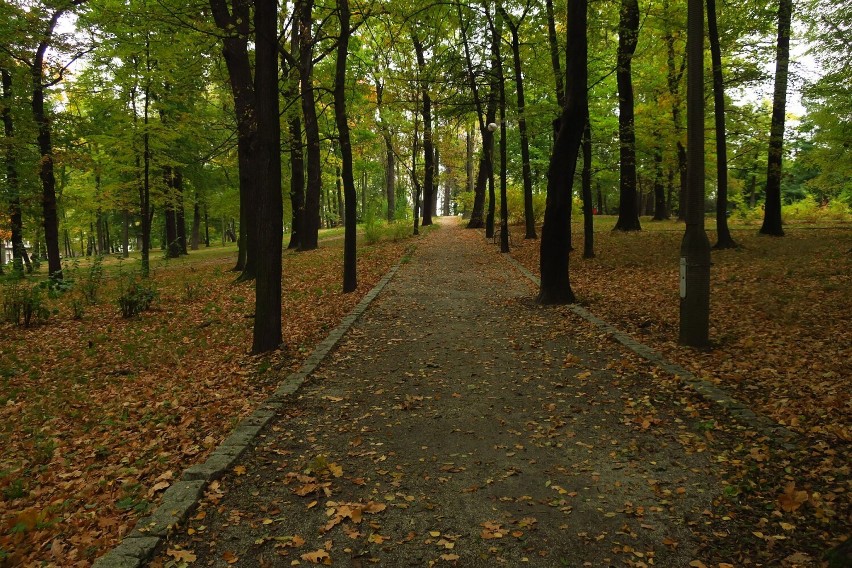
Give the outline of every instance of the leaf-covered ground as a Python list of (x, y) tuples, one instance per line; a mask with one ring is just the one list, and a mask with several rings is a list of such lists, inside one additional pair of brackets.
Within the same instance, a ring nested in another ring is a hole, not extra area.
[[(81, 299), (76, 289), (49, 304), (58, 311), (47, 323), (26, 329), (0, 323), (0, 437), (3, 447), (0, 463), (0, 566), (36, 565), (87, 566), (125, 534), (139, 516), (155, 504), (159, 495), (184, 468), (203, 459), (244, 415), (268, 395), (279, 375), (296, 366), (403, 254), (406, 241), (359, 247), (357, 293), (342, 295), (342, 240), (331, 240), (315, 252), (285, 254), (283, 328), (286, 349), (267, 357), (250, 357), (254, 283), (234, 284), (234, 250), (210, 249), (159, 266), (151, 278), (159, 294), (153, 309), (131, 319), (122, 318), (115, 301), (122, 278), (132, 267), (108, 266), (97, 304), (86, 306), (82, 319), (73, 319), (72, 299)], [(82, 267), (67, 272), (81, 284), (89, 270)]]
[(477, 232), (451, 227), (432, 233), (330, 355), (229, 473), (212, 484), (186, 526), (178, 527), (153, 563), (153, 567), (330, 565), (339, 566), (603, 566), (723, 568), (746, 566), (819, 567), (822, 553), (849, 533), (848, 473), (838, 443), (836, 460), (815, 472), (808, 443), (789, 451), (729, 417), (723, 409), (637, 357), (565, 307), (540, 307), (532, 301), (535, 290)]
[[(582, 234), (575, 225), (573, 251), (570, 266), (572, 286), (581, 305), (697, 375), (722, 387), (750, 408), (788, 427), (802, 438), (796, 448), (784, 449), (754, 433), (719, 457), (727, 466), (726, 494), (740, 504), (738, 524), (758, 524), (752, 535), (767, 543), (766, 547), (784, 550), (783, 533), (775, 540), (759, 530), (774, 518), (772, 511), (796, 514), (799, 522), (784, 525), (809, 530), (813, 539), (827, 545), (840, 536), (850, 534), (850, 443), (852, 439), (852, 252), (852, 231), (849, 226), (819, 227), (789, 225), (783, 238), (759, 236), (755, 228), (736, 230), (733, 237), (742, 247), (712, 252), (711, 283), (711, 350), (701, 351), (678, 345), (679, 318), (678, 263), (683, 224), (644, 222), (642, 233), (625, 233), (600, 230), (595, 233), (595, 259), (582, 259)], [(533, 272), (538, 274), (538, 242), (517, 240), (511, 254)], [(755, 543), (743, 542), (740, 561), (747, 563)], [(714, 423), (711, 431), (725, 430), (726, 423)], [(708, 231), (712, 244), (716, 233)]]

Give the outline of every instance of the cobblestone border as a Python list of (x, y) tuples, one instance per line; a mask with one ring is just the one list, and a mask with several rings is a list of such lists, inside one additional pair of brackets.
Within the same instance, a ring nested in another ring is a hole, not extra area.
[(179, 480), (171, 485), (163, 494), (159, 506), (148, 516), (138, 520), (135, 528), (117, 546), (95, 561), (92, 568), (139, 568), (151, 559), (156, 549), (174, 526), (184, 521), (195, 507), (208, 483), (222, 476), (253, 443), (259, 433), (276, 415), (277, 410), (283, 407), (285, 399), (297, 391), (308, 377), (325, 358), (394, 276), (402, 264), (407, 261), (414, 247), (410, 247), (400, 259), (342, 320), (314, 350), (297, 371), (289, 375), (280, 383), (275, 392), (252, 413), (243, 419), (230, 434), (210, 455), (205, 462), (194, 465), (184, 470)]
[[(566, 307), (577, 315), (588, 321), (642, 358), (647, 360), (666, 372), (680, 379), (689, 387), (709, 402), (715, 403), (731, 414), (735, 419), (778, 442), (787, 449), (794, 449), (799, 438), (798, 435), (781, 425), (766, 417), (756, 413), (722, 389), (708, 381), (697, 377), (682, 367), (670, 362), (661, 354), (631, 337), (577, 304), (571, 304)], [(528, 279), (540, 287), (540, 279), (515, 259), (508, 255), (501, 255)]]

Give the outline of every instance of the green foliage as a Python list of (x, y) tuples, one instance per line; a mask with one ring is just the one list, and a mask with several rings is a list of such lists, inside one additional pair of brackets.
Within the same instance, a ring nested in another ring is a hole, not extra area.
[[(509, 224), (523, 224), (525, 221), (525, 213), (523, 187), (511, 185), (507, 189), (507, 201), (509, 213)], [(546, 195), (542, 193), (533, 193), (533, 212), (536, 224), (539, 224), (543, 219), (546, 199)]]
[(85, 276), (80, 282), (79, 287), (85, 301), (92, 305), (96, 304), (98, 293), (103, 281), (104, 276), (103, 261), (103, 256), (96, 256)]
[(4, 320), (18, 326), (29, 327), (37, 321), (46, 321), (50, 315), (50, 311), (47, 306), (45, 293), (46, 283), (42, 283), (30, 286), (26, 285), (23, 281), (15, 279), (8, 283), (3, 291), (2, 306), (2, 315)]
[(852, 220), (852, 211), (847, 204), (837, 201), (832, 201), (825, 205), (820, 204), (814, 196), (808, 196), (804, 199), (791, 204), (782, 206), (782, 217), (785, 222), (794, 220), (803, 222), (814, 223), (825, 221), (848, 221)]
[(121, 311), (122, 317), (129, 318), (149, 309), (158, 296), (157, 292), (150, 283), (134, 276), (129, 276), (120, 284), (119, 296), (117, 301)]
[(365, 239), (368, 244), (375, 244), (381, 239), (383, 232), (382, 222), (377, 219), (375, 214), (369, 207), (364, 215), (364, 224), (363, 222)]

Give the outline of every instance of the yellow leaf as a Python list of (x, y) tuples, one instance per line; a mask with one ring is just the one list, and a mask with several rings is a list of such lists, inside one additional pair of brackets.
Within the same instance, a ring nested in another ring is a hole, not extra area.
[(222, 559), (226, 561), (229, 564), (235, 564), (239, 559), (233, 552), (227, 551), (222, 554)]
[(320, 549), (315, 551), (302, 554), (300, 557), (301, 559), (312, 563), (317, 564), (331, 565), (331, 559), (328, 553), (324, 549)]
[(441, 560), (448, 561), (454, 561), (460, 559), (459, 555), (455, 554), (442, 554), (440, 557)]
[(343, 468), (335, 463), (329, 463), (328, 468), (329, 470), (335, 478), (340, 478), (343, 474)]
[(808, 501), (808, 493), (805, 491), (797, 491), (795, 488), (795, 482), (792, 481), (785, 486), (784, 492), (779, 495), (777, 499), (782, 510), (786, 512), (793, 512), (800, 508), (802, 504)]
[(197, 557), (190, 551), (185, 550), (181, 550), (167, 549), (167, 555), (172, 557), (177, 561), (191, 563), (195, 561)]
[(247, 471), (245, 466), (241, 465), (238, 465), (233, 468), (233, 472), (238, 476), (245, 475)]
[(707, 566), (702, 562), (698, 560), (694, 560), (689, 563), (689, 567), (696, 568), (707, 568)]
[(383, 543), (385, 539), (386, 538), (376, 533), (372, 533), (368, 538), (368, 542), (379, 544)]

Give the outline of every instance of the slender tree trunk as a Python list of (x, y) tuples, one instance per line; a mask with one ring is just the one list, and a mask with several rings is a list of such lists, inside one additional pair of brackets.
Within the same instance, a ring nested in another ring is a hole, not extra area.
[(205, 247), (210, 248), (210, 240), (209, 227), (210, 229), (207, 205), (205, 200), (204, 207), (204, 215), (205, 237)]
[(281, 319), (283, 206), (281, 188), (280, 132), (278, 76), (278, 45), (277, 22), (278, 8), (276, 0), (255, 0), (254, 22), (256, 33), (255, 78), (256, 108), (258, 121), (256, 144), (254, 151), (259, 171), (256, 195), (257, 209), (258, 260), (256, 270), (255, 292), (256, 300), (252, 352), (259, 353), (277, 349), (282, 341)]
[[(511, 40), (518, 112), (518, 128), (520, 137), (522, 164), (522, 174), (524, 198), (525, 239), (537, 239), (533, 206), (532, 179), (530, 161), (529, 143), (525, 115), (525, 100), (521, 59), (520, 54), (519, 30), (520, 22), (516, 23), (503, 11), (504, 17), (511, 30)], [(552, 4), (549, 9), (552, 11)]]
[(616, 72), (619, 96), (620, 183), (619, 216), (614, 230), (628, 231), (641, 230), (637, 208), (636, 188), (636, 155), (633, 88), (632, 83), (632, 58), (638, 41), (639, 23), (639, 10), (637, 0), (622, 0), (620, 13), (618, 59)]
[[(654, 169), (654, 215), (652, 220), (657, 221), (667, 220), (669, 216), (666, 204), (666, 198), (665, 189), (663, 181), (663, 149), (661, 145), (657, 144), (653, 148)], [(660, 137), (660, 132), (654, 131), (654, 138), (658, 140)]]
[(704, 7), (702, 0), (688, 0), (688, 21), (687, 57), (688, 61), (687, 98), (688, 198), (686, 228), (681, 246), (680, 273), (680, 344), (704, 348), (709, 342), (710, 255), (710, 246), (704, 226), (704, 193), (705, 176), (704, 131)]
[(583, 206), (584, 228), (584, 247), (583, 258), (594, 258), (594, 223), (591, 184), (591, 172), (592, 150), (591, 128), (587, 97), (584, 112), (584, 118), (585, 122), (582, 143), (583, 164), (582, 175), (582, 190)]
[(772, 114), (769, 145), (765, 204), (764, 205), (764, 218), (760, 233), (775, 236), (784, 236), (781, 215), (781, 195), (780, 186), (781, 182), (787, 87), (788, 83), (789, 51), (793, 0), (780, 0), (779, 5), (776, 64)]
[[(678, 221), (684, 221), (686, 217), (687, 203), (687, 160), (686, 149), (682, 142), (683, 127), (682, 122), (680, 86), (686, 66), (686, 57), (682, 59), (680, 65), (676, 65), (675, 35), (667, 24), (663, 34), (667, 50), (667, 82), (672, 106), (671, 110), (673, 123), (677, 139), (676, 146), (678, 162), (678, 170), (680, 183), (678, 195)], [(668, 0), (663, 0), (663, 11), (668, 20), (671, 14)]]
[(556, 32), (554, 12), (553, 4), (552, 0), (546, 0), (546, 10), (548, 30), (548, 36), (552, 66), (555, 82), (556, 96), (560, 109), (563, 109), (565, 104), (565, 92), (562, 72), (560, 62), (560, 52)]
[[(288, 120), (290, 168), (291, 230), (291, 235), (287, 249), (299, 249), (304, 215), (305, 189), (305, 168), (302, 135), (301, 108), (294, 105), (288, 113)], [(299, 96), (299, 70), (298, 66), (287, 69), (288, 80), (285, 98), (289, 100), (296, 100)], [(300, 45), (301, 37), (298, 25), (294, 25), (292, 30), (290, 44), (290, 53), (297, 57), (300, 53)]]
[(163, 175), (164, 185), (167, 191), (166, 200), (166, 206), (164, 207), (166, 244), (166, 258), (177, 258), (181, 255), (181, 251), (177, 226), (177, 218), (175, 206), (176, 196), (176, 174), (172, 167), (166, 166), (163, 170)]
[(45, 55), (58, 20), (65, 10), (61, 9), (54, 13), (49, 23), (44, 36), (38, 48), (31, 68), (32, 76), (32, 98), (31, 103), (33, 115), (37, 128), (37, 140), (40, 157), (39, 175), (42, 187), (43, 226), (48, 259), (48, 272), (51, 278), (58, 280), (63, 278), (59, 247), (59, 235), (56, 190), (56, 182), (54, 168), (51, 125), (45, 107), (44, 79)]
[(429, 91), (423, 44), (416, 35), (412, 35), (418, 67), (418, 76), (420, 84), (422, 108), (423, 130), (424, 172), (422, 218), (422, 226), (432, 225), (432, 208), (434, 189), (434, 147), (433, 143), (431, 99)]
[(721, 52), (716, 15), (715, 0), (706, 0), (706, 4), (708, 23), (708, 32), (711, 51), (716, 135), (717, 170), (717, 199), (716, 214), (717, 242), (714, 248), (718, 249), (733, 248), (737, 246), (730, 233), (727, 220), (727, 200), (728, 188), (725, 107)]
[(346, 110), (346, 62), (350, 31), (350, 12), (348, 0), (337, 0), (340, 33), (337, 46), (337, 57), (335, 70), (334, 99), (335, 117), (338, 133), (342, 162), (342, 176), (345, 198), (345, 220), (343, 293), (355, 291), (357, 287), (356, 262), (356, 203), (357, 199), (354, 180), (352, 153), (349, 128)]
[(303, 233), (300, 240), (300, 250), (312, 250), (318, 248), (318, 233), (320, 221), (320, 194), (322, 185), (321, 172), (321, 145), (314, 93), (313, 78), (313, 61), (312, 12), (314, 0), (299, 0), (298, 5), (299, 24), (301, 32), (299, 56), (299, 67), (307, 158), (307, 174), (304, 213), (302, 224)]
[(566, 74), (573, 79), (567, 84), (566, 101), (560, 120), (560, 128), (553, 147), (548, 174), (547, 200), (540, 247), (540, 264), (541, 284), (537, 302), (543, 304), (555, 304), (572, 303), (576, 300), (569, 279), (570, 222), (573, 182), (585, 124), (585, 111), (587, 104), (587, 0), (568, 0), (568, 9)]
[(174, 173), (174, 185), (176, 201), (175, 208), (175, 218), (179, 255), (188, 255), (187, 236), (186, 232), (185, 209), (183, 189), (183, 177), (181, 168), (175, 168)]
[(20, 202), (17, 163), (17, 150), (13, 140), (15, 135), (13, 119), (11, 114), (12, 102), (12, 76), (6, 69), (0, 69), (2, 76), (2, 98), (3, 102), (2, 111), (2, 119), (4, 126), (4, 134), (7, 140), (6, 151), (4, 156), (6, 169), (6, 179), (8, 191), (8, 202), (11, 231), (12, 255), (12, 266), (14, 271), (22, 274), (25, 263), (29, 273), (32, 269), (30, 261), (23, 243), (23, 230), (21, 204)]
[(198, 250), (200, 242), (200, 235), (201, 215), (199, 199), (196, 191), (196, 194), (193, 205), (193, 217), (191, 231), (191, 250)]
[(126, 208), (123, 212), (123, 220), (122, 243), (122, 258), (129, 258), (129, 237), (130, 217), (130, 213)]
[[(342, 178), (341, 177), (342, 173), (338, 167), (338, 172), (336, 187), (336, 222), (342, 226), (345, 226), (347, 220), (344, 212), (345, 208), (344, 203)], [(351, 152), (351, 146), (350, 148), (350, 154)]]
[(387, 201), (387, 213), (386, 217), (388, 222), (392, 222), (395, 217), (395, 211), (396, 207), (395, 198), (395, 187), (396, 183), (395, 174), (395, 156), (390, 129), (383, 115), (384, 107), (383, 101), (384, 87), (383, 83), (376, 77), (374, 83), (376, 91), (378, 121), (378, 125), (384, 142), (385, 152), (385, 193)]
[(150, 203), (150, 177), (151, 157), (149, 123), (150, 117), (150, 78), (152, 66), (150, 55), (150, 36), (146, 36), (145, 49), (146, 72), (145, 85), (143, 89), (144, 102), (143, 107), (143, 171), (142, 182), (139, 187), (139, 194), (141, 237), (140, 257), (141, 261), (141, 272), (143, 279), (150, 276), (150, 261), (151, 229), (153, 213)]
[(432, 206), (431, 211), (432, 209), (433, 216), (438, 216), (438, 198), (441, 188), (440, 165), (440, 155), (438, 145), (434, 144), (434, 176), (433, 183)]

